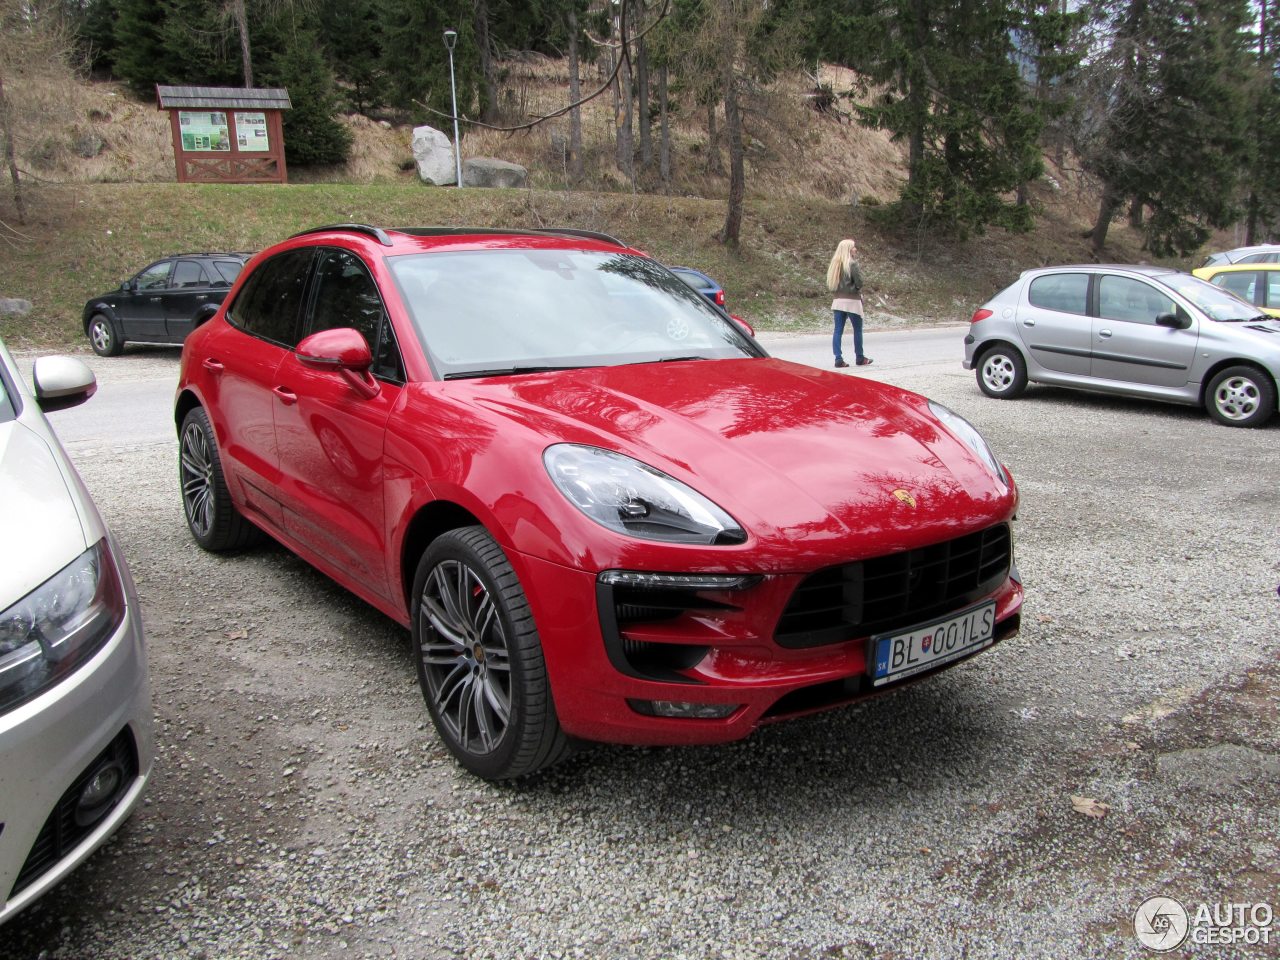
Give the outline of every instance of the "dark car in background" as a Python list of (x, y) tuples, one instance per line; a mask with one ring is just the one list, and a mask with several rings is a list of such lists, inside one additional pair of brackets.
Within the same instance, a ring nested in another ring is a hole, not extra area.
[(251, 254), (247, 253), (195, 253), (176, 255), (154, 262), (111, 292), (87, 301), (83, 313), (83, 325), (94, 351), (102, 356), (118, 356), (127, 341), (160, 344), (181, 344), (194, 328), (213, 316)]
[(701, 294), (718, 307), (725, 308), (725, 292), (722, 286), (706, 274), (693, 268), (681, 266), (673, 266), (667, 268), (688, 286)]

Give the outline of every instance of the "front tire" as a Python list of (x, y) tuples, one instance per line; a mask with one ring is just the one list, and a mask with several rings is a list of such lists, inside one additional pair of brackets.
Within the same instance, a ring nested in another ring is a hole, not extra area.
[(439, 735), (455, 758), (469, 771), (487, 780), (502, 780), (528, 775), (549, 767), (568, 755), (570, 742), (558, 723), (538, 633), (524, 592), (500, 545), (480, 526), (450, 530), (433, 541), (419, 563), (414, 582), (412, 608), (412, 644), (421, 690)]
[(1022, 395), (1027, 385), (1027, 374), (1025, 361), (1017, 349), (1004, 345), (998, 345), (983, 352), (976, 366), (976, 377), (978, 386), (987, 396), (999, 399), (1012, 399)]
[(231, 499), (222, 469), (213, 430), (207, 415), (202, 407), (195, 407), (184, 418), (180, 438), (179, 469), (184, 511), (190, 532), (200, 547), (212, 552), (241, 549), (262, 539), (261, 531), (241, 515)]
[(99, 356), (112, 357), (120, 355), (123, 349), (123, 341), (118, 335), (110, 318), (102, 314), (95, 314), (91, 319), (87, 331), (92, 348)]
[(1277, 401), (1275, 386), (1267, 376), (1253, 366), (1239, 365), (1224, 369), (1211, 379), (1205, 394), (1205, 404), (1211, 417), (1221, 424), (1238, 427), (1261, 427), (1269, 420), (1276, 409)]

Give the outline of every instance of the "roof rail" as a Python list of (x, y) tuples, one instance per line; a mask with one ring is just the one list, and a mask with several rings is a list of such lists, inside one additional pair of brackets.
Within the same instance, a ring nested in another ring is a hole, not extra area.
[(392, 242), (385, 231), (379, 228), (365, 224), (351, 223), (342, 223), (317, 227), (302, 231), (293, 235), (288, 239), (292, 239), (319, 233), (337, 231), (347, 231), (365, 234), (375, 239), (383, 246), (393, 246)]
[(392, 228), (397, 232), (413, 236), (489, 235), (541, 235), (586, 238), (624, 248), (628, 245), (610, 235), (598, 232), (568, 228), (553, 227), (543, 228), (498, 228), (433, 226), (425, 227)]

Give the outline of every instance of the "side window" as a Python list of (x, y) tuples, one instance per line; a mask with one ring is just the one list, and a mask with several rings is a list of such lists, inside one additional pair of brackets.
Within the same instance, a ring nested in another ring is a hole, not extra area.
[(1266, 262), (1269, 255), (1265, 253), (1256, 253), (1242, 257), (1235, 262), (1239, 264), (1250, 264)]
[(249, 333), (291, 349), (299, 338), (297, 334), (300, 310), (313, 254), (311, 247), (280, 254), (258, 266), (237, 295), (226, 315), (231, 323)]
[(1266, 294), (1265, 305), (1274, 308), (1280, 307), (1280, 271), (1269, 271), (1265, 274), (1266, 280)]
[(173, 266), (171, 261), (164, 261), (146, 268), (137, 278), (137, 287), (138, 291), (161, 289), (167, 288), (169, 284), (169, 277)]
[(183, 260), (176, 264), (172, 283), (173, 287), (186, 287), (209, 286), (209, 280), (204, 270), (198, 262)]
[(397, 344), (376, 284), (365, 265), (358, 256), (345, 250), (327, 249), (322, 253), (317, 270), (308, 333), (344, 327), (354, 328), (363, 335), (374, 357), (371, 371), (376, 377), (403, 382), (403, 370)]
[(1028, 291), (1028, 299), (1033, 306), (1061, 312), (1087, 315), (1087, 299), (1089, 275), (1083, 273), (1045, 274), (1033, 280)]
[(1145, 282), (1127, 277), (1115, 276), (1101, 276), (1099, 283), (1099, 316), (1105, 319), (1154, 325), (1156, 316), (1163, 313), (1175, 313), (1176, 309), (1171, 298), (1159, 292)]
[(1252, 271), (1245, 271), (1241, 272), (1225, 272), (1217, 275), (1211, 280), (1216, 285), (1248, 302), (1253, 303), (1256, 289), (1256, 273)]
[(243, 267), (242, 262), (231, 260), (218, 260), (213, 263), (219, 276), (214, 281), (215, 285), (231, 285), (238, 277)]

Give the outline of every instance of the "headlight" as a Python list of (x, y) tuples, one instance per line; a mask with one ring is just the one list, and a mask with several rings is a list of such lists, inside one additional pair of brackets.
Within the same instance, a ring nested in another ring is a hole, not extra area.
[(587, 516), (615, 532), (642, 539), (691, 544), (737, 544), (745, 542), (746, 534), (735, 520), (714, 503), (685, 484), (652, 467), (626, 456), (596, 447), (571, 444), (558, 444), (547, 448), (543, 461), (556, 487)]
[(931, 411), (948, 429), (953, 435), (971, 449), (988, 467), (1002, 489), (1008, 489), (1008, 479), (1003, 468), (988, 444), (976, 428), (963, 417), (941, 404), (931, 400), (928, 405)]
[(125, 615), (125, 598), (120, 580), (105, 538), (30, 593), (0, 614), (0, 713), (10, 709), (50, 688), (90, 658), (116, 630)]

